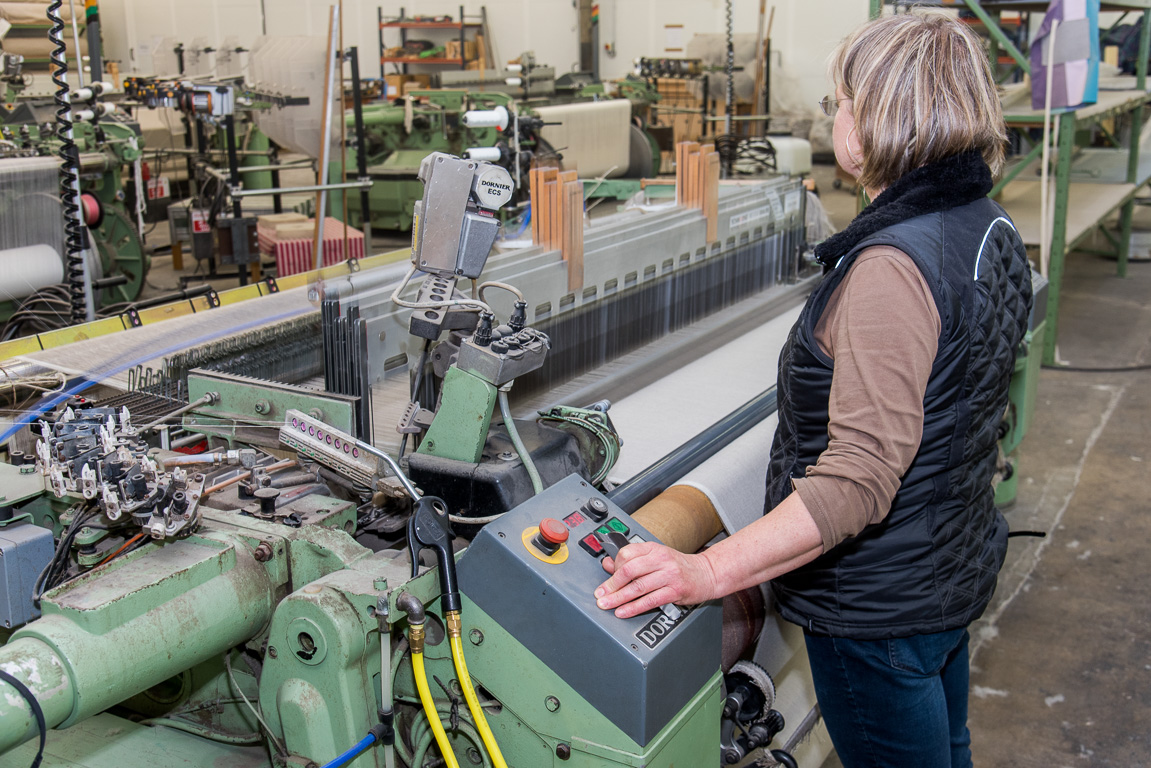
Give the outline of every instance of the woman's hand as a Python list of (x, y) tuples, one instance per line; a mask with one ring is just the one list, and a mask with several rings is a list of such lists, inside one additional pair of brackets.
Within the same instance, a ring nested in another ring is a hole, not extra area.
[(609, 557), (604, 558), (603, 567), (612, 576), (594, 591), (598, 607), (606, 610), (615, 609), (615, 615), (620, 618), (629, 618), (670, 603), (695, 604), (717, 597), (716, 577), (709, 561), (704, 555), (687, 555), (658, 543), (640, 542), (623, 547), (614, 561)]

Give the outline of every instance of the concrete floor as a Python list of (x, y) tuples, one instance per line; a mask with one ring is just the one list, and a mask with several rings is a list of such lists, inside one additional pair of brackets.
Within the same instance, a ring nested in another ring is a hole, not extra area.
[[(1042, 370), (1034, 423), (1019, 452), (1020, 491), (1015, 505), (1004, 511), (1012, 529), (1046, 531), (1047, 539), (1013, 538), (994, 600), (983, 618), (972, 627), (972, 691), (969, 716), (975, 764), (981, 768), (1059, 768), (1109, 766), (1129, 768), (1151, 765), (1151, 560), (1147, 555), (1151, 524), (1146, 505), (1151, 493), (1151, 371), (1089, 373)], [(1118, 367), (1151, 363), (1151, 263), (1131, 263), (1127, 279), (1116, 278), (1116, 262), (1078, 252), (1067, 259), (1058, 335), (1060, 359), (1079, 367)], [(831, 188), (831, 169), (817, 167), (815, 175), (833, 222), (841, 228), (854, 212), (854, 196)], [(839, 768), (834, 755), (823, 768)]]

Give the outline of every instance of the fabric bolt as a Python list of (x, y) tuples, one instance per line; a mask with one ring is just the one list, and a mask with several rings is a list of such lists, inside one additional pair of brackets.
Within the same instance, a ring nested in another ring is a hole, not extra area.
[(815, 688), (827, 728), (844, 768), (972, 768), (969, 731), (967, 726), (969, 677), (968, 632), (964, 628), (944, 632), (885, 640), (853, 640), (804, 634)]
[[(274, 256), (277, 266), (277, 274), (281, 277), (313, 270), (315, 266), (312, 237), (302, 238), (279, 239), (274, 227), (258, 225), (258, 236), (261, 252)], [(363, 232), (347, 227), (348, 253), (344, 254), (344, 224), (333, 217), (327, 217), (324, 222), (321, 247), (323, 251), (322, 267), (332, 266), (349, 258), (363, 258), (365, 253)]]

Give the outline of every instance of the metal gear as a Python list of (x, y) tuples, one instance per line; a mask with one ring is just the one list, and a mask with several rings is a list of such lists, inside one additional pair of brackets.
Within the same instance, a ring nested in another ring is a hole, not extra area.
[(102, 266), (102, 273), (106, 277), (122, 274), (128, 277), (127, 283), (104, 289), (100, 298), (100, 304), (104, 306), (136, 300), (140, 295), (151, 260), (133, 223), (118, 207), (104, 206), (105, 213), (103, 221), (92, 233)]
[(764, 698), (757, 714), (743, 711), (739, 713), (741, 722), (748, 723), (762, 722), (773, 708), (776, 695), (775, 685), (769, 673), (753, 661), (742, 660), (735, 663), (725, 677), (725, 684), (729, 692), (737, 685), (743, 683), (751, 686)]

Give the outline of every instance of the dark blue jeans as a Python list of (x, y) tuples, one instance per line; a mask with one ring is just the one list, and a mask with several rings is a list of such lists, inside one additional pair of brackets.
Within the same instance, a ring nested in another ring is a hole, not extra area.
[(864, 641), (805, 635), (818, 702), (837, 753), (845, 768), (972, 768), (967, 722), (969, 677), (968, 634), (965, 628), (951, 631), (890, 640)]

